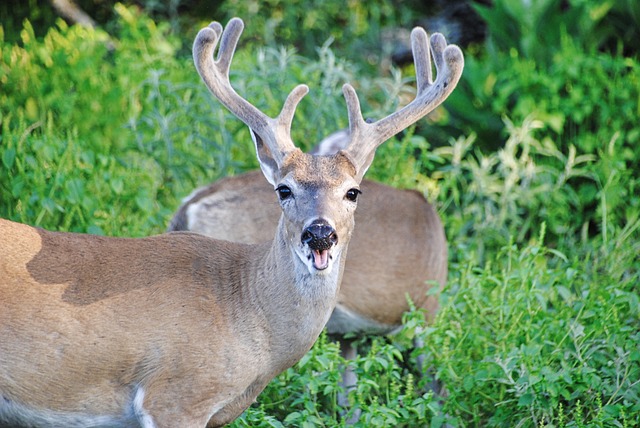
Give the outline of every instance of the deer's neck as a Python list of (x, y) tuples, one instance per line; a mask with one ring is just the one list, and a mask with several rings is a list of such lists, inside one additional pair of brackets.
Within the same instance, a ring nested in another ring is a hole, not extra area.
[(345, 249), (329, 273), (311, 273), (297, 257), (287, 241), (282, 224), (280, 224), (275, 237), (271, 243), (253, 247), (258, 252), (262, 252), (261, 256), (253, 254), (254, 260), (259, 260), (252, 274), (253, 278), (248, 278), (254, 284), (251, 290), (253, 302), (257, 302), (256, 315), (263, 319), (269, 331), (271, 349), (275, 353), (279, 353), (279, 359), (284, 354), (295, 353), (291, 357), (297, 361), (313, 344), (325, 325), (336, 303), (344, 263)]

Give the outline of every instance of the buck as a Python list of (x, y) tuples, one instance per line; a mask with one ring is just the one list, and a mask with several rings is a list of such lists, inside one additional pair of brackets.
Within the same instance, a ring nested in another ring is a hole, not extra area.
[[(315, 156), (301, 152), (291, 141), (290, 128), (296, 107), (308, 90), (303, 84), (293, 89), (276, 119), (267, 116), (234, 91), (229, 80), (229, 67), (244, 24), (234, 17), (225, 28), (215, 22), (198, 32), (193, 49), (196, 69), (214, 96), (250, 128), (262, 172), (277, 194), (282, 212), (274, 237), (266, 243), (251, 245), (222, 241), (192, 233), (172, 233), (146, 238), (117, 238), (48, 231), (4, 220), (0, 221), (0, 425), (17, 426), (67, 426), (218, 427), (232, 421), (246, 409), (272, 378), (295, 363), (308, 351), (328, 320), (337, 298), (361, 182), (379, 144), (422, 117), (446, 98), (458, 81), (464, 64), (461, 51), (436, 34), (430, 40), (438, 77), (432, 79), (427, 35), (421, 28), (413, 31), (413, 47), (416, 60), (418, 93), (414, 102), (374, 124), (363, 121), (356, 92), (349, 84), (343, 87), (349, 115), (350, 145), (332, 156)], [(217, 59), (212, 58), (219, 41)]]

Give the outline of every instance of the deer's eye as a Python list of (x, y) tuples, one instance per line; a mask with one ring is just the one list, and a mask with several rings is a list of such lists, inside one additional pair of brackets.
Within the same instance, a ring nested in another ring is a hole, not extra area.
[(276, 188), (276, 191), (280, 200), (285, 200), (291, 197), (292, 197), (292, 192), (290, 188), (285, 185), (281, 185)]
[(362, 193), (359, 189), (353, 188), (349, 190), (348, 190), (345, 196), (349, 201), (356, 202), (358, 197), (358, 195)]

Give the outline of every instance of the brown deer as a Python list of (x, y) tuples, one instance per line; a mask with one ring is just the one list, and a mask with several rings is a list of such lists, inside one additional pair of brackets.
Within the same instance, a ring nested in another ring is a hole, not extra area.
[[(145, 238), (116, 238), (47, 231), (1, 219), (0, 225), (0, 425), (55, 427), (117, 426), (172, 427), (221, 426), (237, 418), (275, 376), (298, 361), (317, 339), (336, 302), (347, 249), (352, 230), (360, 180), (372, 161), (376, 147), (432, 110), (452, 92), (462, 72), (463, 56), (458, 47), (447, 46), (443, 37), (435, 34), (430, 40), (438, 75), (432, 82), (427, 35), (422, 29), (413, 30), (418, 78), (418, 96), (409, 106), (371, 125), (362, 120), (357, 95), (350, 85), (343, 87), (349, 114), (351, 142), (348, 148), (330, 156), (313, 156), (297, 150), (290, 137), (290, 127), (297, 104), (308, 91), (302, 84), (290, 93), (279, 116), (271, 119), (233, 91), (229, 79), (229, 66), (244, 24), (237, 18), (230, 21), (225, 30), (216, 22), (198, 32), (193, 49), (196, 69), (213, 94), (251, 129), (261, 169), (279, 197), (282, 213), (274, 237), (266, 243), (250, 245), (217, 240), (196, 234), (180, 232)], [(212, 56), (219, 41), (217, 60)]]

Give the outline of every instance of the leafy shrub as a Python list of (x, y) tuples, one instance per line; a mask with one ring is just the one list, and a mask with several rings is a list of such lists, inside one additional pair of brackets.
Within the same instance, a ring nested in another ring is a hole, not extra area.
[(616, 52), (621, 42), (627, 47), (630, 53), (638, 53), (636, 43), (638, 32), (638, 23), (640, 23), (640, 6), (635, 2), (627, 0), (572, 0), (568, 1), (556, 0), (494, 0), (490, 5), (474, 3), (475, 9), (489, 25), (490, 36), (487, 45), (488, 51), (493, 54), (506, 53), (513, 49), (517, 50), (523, 57), (545, 64), (553, 57), (548, 53), (557, 49), (562, 39), (568, 35), (584, 50), (607, 48), (609, 51)]
[[(441, 311), (432, 325), (425, 325), (424, 314), (419, 310), (407, 313), (402, 332), (390, 337), (359, 342), (360, 356), (349, 364), (358, 375), (358, 386), (349, 394), (353, 408), (341, 409), (336, 402), (336, 385), (344, 362), (338, 354), (338, 349), (323, 336), (303, 360), (270, 383), (259, 399), (233, 426), (339, 426), (345, 411), (359, 410), (361, 414), (356, 426), (521, 426), (525, 427), (544, 426), (634, 426), (640, 422), (639, 394), (640, 352), (637, 347), (638, 333), (634, 326), (639, 316), (638, 283), (640, 278), (638, 222), (632, 235), (619, 235), (616, 244), (589, 255), (587, 264), (579, 255), (571, 257), (540, 244), (544, 239), (544, 225), (530, 244), (521, 247), (511, 242), (497, 252), (483, 267), (465, 253), (455, 265), (448, 285), (441, 295)], [(434, 393), (430, 376), (419, 371), (417, 357), (422, 355), (444, 389), (444, 397)], [(414, 338), (420, 338), (425, 345), (415, 346)]]
[[(0, 195), (3, 201), (3, 215), (47, 227), (100, 233), (140, 235), (162, 230), (178, 198), (188, 194), (198, 183), (256, 167), (255, 153), (246, 126), (220, 105), (201, 82), (189, 58), (176, 57), (180, 43), (166, 34), (167, 26), (158, 26), (135, 10), (116, 6), (119, 17), (117, 38), (101, 31), (68, 26), (61, 21), (41, 41), (36, 38), (29, 23), (24, 24), (22, 45), (3, 42), (0, 69), (4, 92), (0, 96), (3, 146), (1, 150), (4, 169)], [(240, 49), (233, 63), (232, 82), (240, 93), (268, 114), (277, 115), (287, 92), (301, 81), (310, 83), (311, 93), (299, 106), (293, 129), (293, 139), (303, 148), (308, 149), (328, 134), (347, 125), (346, 107), (341, 92), (342, 83), (352, 79), (353, 64), (338, 59), (326, 44), (317, 51), (318, 60), (308, 60), (284, 48)], [(129, 229), (117, 224), (134, 213), (145, 215), (145, 226)], [(357, 80), (365, 96), (369, 89), (387, 85), (385, 80), (371, 80), (364, 77)], [(75, 191), (85, 194), (84, 202), (59, 189), (76, 183)], [(389, 99), (379, 97), (371, 103), (373, 110), (389, 108)], [(366, 97), (362, 96), (364, 112), (372, 111)], [(144, 185), (130, 187), (125, 184), (149, 179)], [(100, 176), (94, 168), (99, 166), (109, 170)], [(40, 152), (44, 144), (46, 156)]]
[(638, 315), (638, 261), (625, 265), (624, 273), (611, 266), (621, 259), (628, 261), (638, 247), (637, 238), (626, 242), (631, 248), (620, 247), (603, 256), (590, 255), (588, 263), (541, 246), (539, 241), (525, 247), (510, 244), (497, 253), (491, 262), (482, 267), (463, 261), (454, 268), (454, 276), (442, 297), (443, 308), (427, 341), (433, 363), (449, 394), (444, 406), (446, 413), (483, 426), (633, 426), (638, 423), (640, 385), (637, 380), (640, 375), (637, 329), (633, 326)]
[(599, 25), (611, 9), (614, 2), (607, 0), (593, 1), (575, 0), (568, 2), (557, 0), (495, 0), (490, 5), (474, 4), (475, 8), (488, 25), (490, 35), (487, 41), (487, 49), (490, 55), (497, 55), (515, 50), (523, 57), (544, 65), (553, 57), (553, 51), (557, 50), (560, 41), (568, 34), (584, 48), (601, 46), (606, 35), (604, 28)]
[[(101, 31), (76, 26), (69, 27), (61, 21), (41, 41), (36, 38), (28, 21), (22, 33), (22, 45), (1, 42), (0, 79), (3, 83), (3, 91), (0, 95), (0, 117), (2, 129), (0, 196), (2, 215), (51, 228), (99, 233), (138, 235), (163, 230), (176, 197), (164, 187), (171, 168), (157, 152), (141, 153), (132, 133), (125, 126), (131, 119), (147, 112), (145, 81), (155, 63), (163, 62), (167, 70), (180, 70), (183, 64), (174, 58), (177, 44), (152, 22), (130, 9), (118, 6), (121, 22), (121, 39), (111, 38)], [(133, 213), (144, 214), (145, 221), (132, 226), (128, 220)]]
[[(490, 32), (485, 52), (477, 56), (467, 56), (465, 73), (459, 86), (446, 103), (452, 118), (449, 128), (454, 134), (477, 135), (477, 147), (485, 153), (498, 150), (510, 136), (509, 129), (504, 127), (505, 117), (515, 124), (534, 119), (546, 125), (535, 131), (535, 138), (545, 144), (550, 141), (565, 155), (573, 152), (576, 159), (600, 159), (585, 167), (566, 191), (572, 200), (573, 231), (593, 235), (622, 225), (638, 208), (636, 199), (631, 197), (638, 185), (636, 171), (640, 161), (635, 145), (640, 136), (636, 118), (640, 112), (640, 69), (637, 59), (620, 55), (599, 52), (597, 48), (609, 37), (600, 30), (616, 2), (571, 2), (560, 11), (561, 2), (552, 0), (527, 2), (496, 2), (490, 7), (477, 6), (480, 12), (488, 21)], [(549, 222), (550, 231), (560, 232)], [(576, 16), (575, 22), (565, 17)], [(580, 28), (573, 28), (581, 21)]]
[[(296, 0), (292, 1), (275, 0), (261, 1), (254, 0), (250, 1), (226, 0), (220, 7), (226, 14), (225, 21), (234, 16), (242, 17), (247, 23), (247, 37), (254, 38), (260, 44), (294, 46), (304, 55), (312, 56), (318, 46), (322, 46), (330, 38), (334, 40), (334, 45), (339, 53), (358, 52), (363, 45), (374, 46), (378, 45), (378, 36), (385, 25), (409, 25), (410, 10), (400, 2), (392, 0), (383, 0), (364, 2), (359, 0), (339, 1)], [(345, 58), (350, 55), (340, 55)]]

